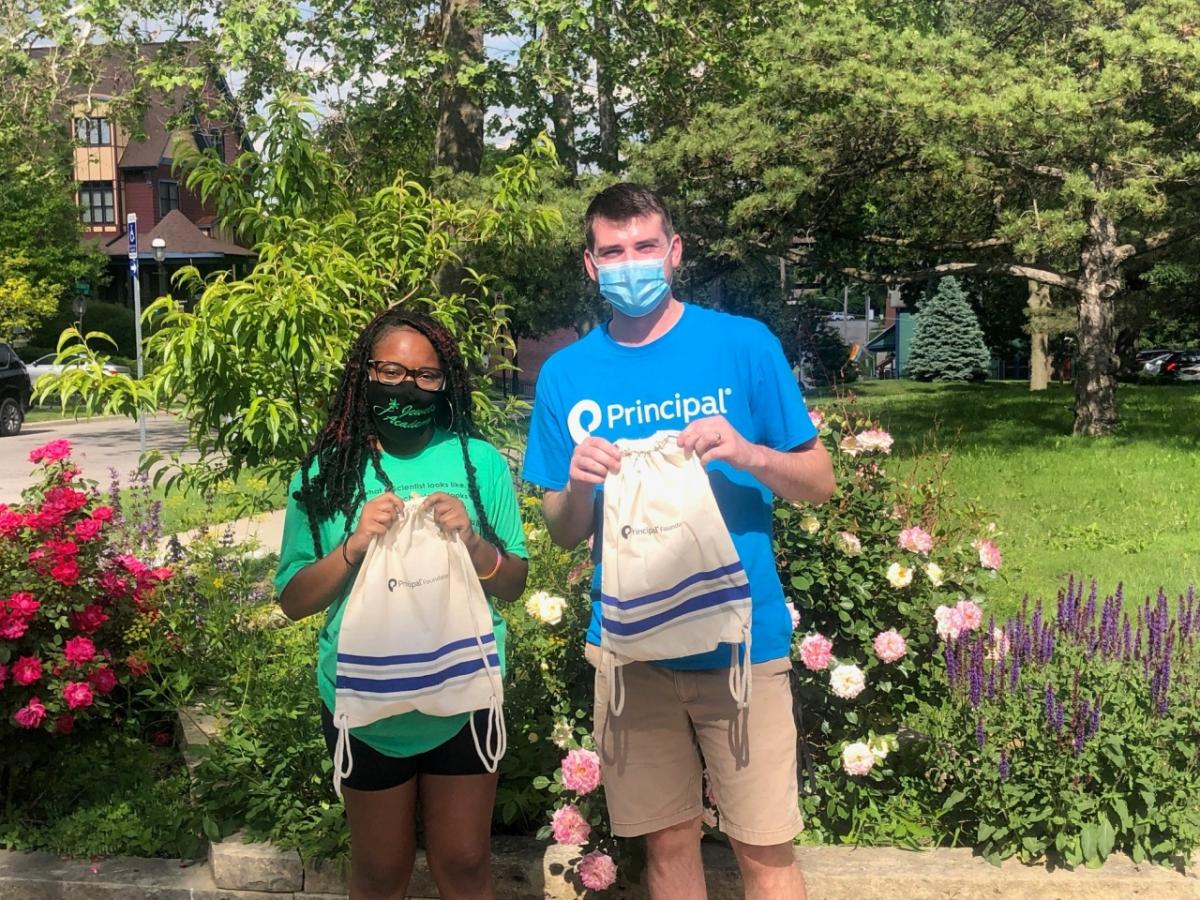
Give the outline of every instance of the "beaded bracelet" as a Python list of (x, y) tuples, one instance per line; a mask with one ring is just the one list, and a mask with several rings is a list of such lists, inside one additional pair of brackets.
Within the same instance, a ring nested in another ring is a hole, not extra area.
[(496, 559), (495, 564), (491, 571), (488, 574), (479, 576), (480, 582), (492, 579), (498, 572), (501, 567), (503, 560), (502, 552), (496, 547)]

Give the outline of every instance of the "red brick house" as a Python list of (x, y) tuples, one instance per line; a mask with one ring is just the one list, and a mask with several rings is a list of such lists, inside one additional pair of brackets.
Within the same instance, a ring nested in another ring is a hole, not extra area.
[[(203, 271), (238, 269), (251, 263), (252, 253), (215, 232), (214, 211), (189, 190), (172, 166), (179, 147), (186, 141), (202, 149), (213, 148), (228, 162), (246, 147), (240, 123), (216, 121), (193, 116), (181, 125), (177, 121), (182, 96), (152, 95), (147, 102), (142, 123), (143, 136), (138, 139), (109, 114), (111, 101), (128, 89), (129, 75), (114, 61), (88, 92), (77, 95), (71, 122), (76, 142), (74, 163), (78, 205), (86, 239), (110, 257), (110, 283), (96, 299), (132, 303), (132, 283), (128, 274), (127, 213), (137, 214), (140, 273), (143, 301), (155, 298), (174, 269), (193, 264)], [(215, 76), (206, 87), (210, 101), (230, 95), (223, 77)], [(166, 242), (163, 262), (156, 261), (152, 243), (157, 236)], [(141, 52), (149, 57), (158, 52), (158, 45), (147, 45)]]

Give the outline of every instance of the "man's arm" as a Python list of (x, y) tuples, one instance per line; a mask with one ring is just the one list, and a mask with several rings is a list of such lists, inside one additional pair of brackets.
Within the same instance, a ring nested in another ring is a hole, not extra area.
[(561, 547), (572, 549), (592, 535), (594, 525), (593, 497), (595, 486), (603, 483), (608, 473), (619, 471), (621, 453), (613, 444), (600, 438), (590, 437), (575, 447), (571, 460), (567, 484), (562, 491), (546, 491), (543, 503), (543, 513), (551, 539)]
[(679, 443), (686, 451), (698, 453), (703, 464), (720, 460), (753, 476), (779, 497), (794, 502), (824, 503), (833, 496), (835, 485), (831, 458), (818, 437), (790, 451), (779, 451), (747, 441), (724, 417), (716, 416), (693, 421), (680, 434)]

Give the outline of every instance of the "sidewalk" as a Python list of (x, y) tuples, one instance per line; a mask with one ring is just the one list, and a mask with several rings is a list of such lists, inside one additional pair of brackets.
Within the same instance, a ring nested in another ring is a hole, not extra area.
[[(177, 537), (184, 545), (206, 533), (220, 538), (228, 528), (232, 528), (233, 541), (238, 544), (252, 539), (258, 542), (262, 554), (278, 552), (281, 545), (285, 511), (283, 509), (212, 526), (179, 533)], [(160, 539), (158, 547), (160, 556), (164, 554), (172, 536), (166, 536)]]

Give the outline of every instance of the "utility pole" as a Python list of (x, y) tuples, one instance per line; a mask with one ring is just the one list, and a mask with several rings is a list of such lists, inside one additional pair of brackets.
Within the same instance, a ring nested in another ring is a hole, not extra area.
[[(142, 381), (144, 373), (143, 369), (141, 311), (141, 297), (137, 241), (137, 213), (128, 213), (127, 220), (129, 271), (133, 286), (135, 318), (136, 366), (138, 382)], [(139, 440), (140, 452), (144, 454), (147, 448), (145, 410), (139, 410)]]

